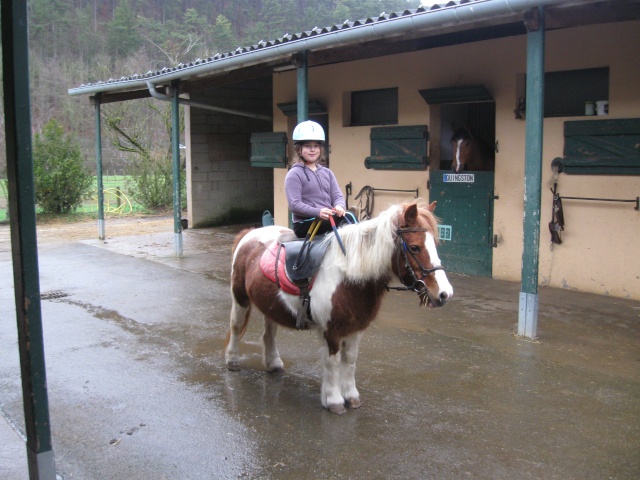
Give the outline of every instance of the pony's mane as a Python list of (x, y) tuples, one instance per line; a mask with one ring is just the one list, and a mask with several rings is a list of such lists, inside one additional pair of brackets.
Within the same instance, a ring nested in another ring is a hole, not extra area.
[[(357, 283), (385, 278), (390, 275), (391, 267), (391, 259), (395, 248), (397, 236), (397, 231), (404, 210), (409, 204), (395, 204), (386, 209), (376, 217), (354, 225), (348, 225), (340, 228), (339, 233), (348, 255), (344, 256), (337, 242), (333, 242), (330, 251), (333, 258), (331, 265), (336, 266), (343, 272), (347, 280)], [(437, 219), (424, 206), (418, 205), (420, 218), (426, 223), (426, 227), (437, 239)], [(332, 239), (333, 235), (328, 236), (327, 240)]]

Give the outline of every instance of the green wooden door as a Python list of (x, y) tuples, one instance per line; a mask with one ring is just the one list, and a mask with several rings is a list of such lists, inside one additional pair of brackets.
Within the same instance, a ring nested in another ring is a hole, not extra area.
[(430, 176), (430, 201), (437, 201), (436, 214), (441, 220), (439, 253), (445, 269), (450, 272), (477, 276), (492, 277), (493, 225), (494, 172), (470, 172), (461, 174), (445, 171), (431, 171)]

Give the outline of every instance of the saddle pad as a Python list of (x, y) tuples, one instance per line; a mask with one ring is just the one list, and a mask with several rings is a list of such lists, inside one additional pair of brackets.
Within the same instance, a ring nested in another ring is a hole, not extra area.
[[(260, 267), (264, 275), (273, 282), (276, 283), (276, 258), (279, 246), (278, 242), (273, 242), (264, 252), (260, 260)], [(284, 292), (295, 295), (300, 295), (300, 291), (299, 287), (292, 283), (286, 274), (285, 265), (285, 251), (283, 247), (280, 251), (280, 257), (278, 261), (278, 267), (277, 278), (280, 287)], [(309, 290), (312, 289), (310, 285)]]

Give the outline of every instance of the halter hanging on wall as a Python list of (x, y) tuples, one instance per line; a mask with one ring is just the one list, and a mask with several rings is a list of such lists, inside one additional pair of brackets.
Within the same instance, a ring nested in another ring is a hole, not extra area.
[[(376, 191), (383, 192), (414, 193), (414, 198), (418, 198), (419, 194), (419, 189), (411, 190), (374, 188), (366, 184), (354, 198), (356, 200), (360, 200), (359, 209), (361, 213), (359, 220), (365, 220), (370, 219), (373, 213), (374, 203), (374, 195)], [(346, 202), (347, 210), (349, 207), (349, 197), (352, 193), (352, 183), (350, 182), (345, 186), (346, 196)]]

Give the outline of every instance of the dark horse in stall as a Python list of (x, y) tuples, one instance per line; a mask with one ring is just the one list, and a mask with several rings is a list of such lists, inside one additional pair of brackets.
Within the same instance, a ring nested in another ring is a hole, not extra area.
[(455, 130), (451, 138), (451, 142), (454, 154), (453, 159), (452, 168), (457, 174), (464, 170), (475, 171), (493, 171), (495, 160), (493, 150), (479, 141), (471, 132), (467, 127), (462, 127)]

